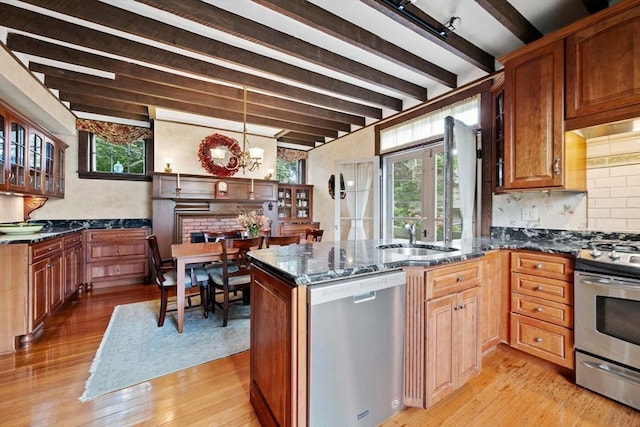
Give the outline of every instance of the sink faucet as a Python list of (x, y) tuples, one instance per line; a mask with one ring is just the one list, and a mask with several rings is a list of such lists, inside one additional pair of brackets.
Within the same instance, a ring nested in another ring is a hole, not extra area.
[(409, 244), (415, 244), (416, 240), (415, 231), (416, 233), (416, 225), (424, 219), (425, 218), (416, 218), (416, 220), (412, 222), (405, 222), (404, 227), (407, 231), (408, 232)]

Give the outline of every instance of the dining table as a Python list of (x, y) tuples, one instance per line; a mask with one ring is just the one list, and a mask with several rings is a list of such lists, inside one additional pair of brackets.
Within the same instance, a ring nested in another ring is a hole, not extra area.
[[(180, 243), (171, 245), (171, 257), (175, 260), (177, 273), (186, 271), (187, 265), (200, 263), (204, 264), (222, 260), (223, 251), (221, 242), (207, 242), (203, 243)], [(177, 278), (177, 311), (178, 315), (177, 324), (179, 333), (183, 333), (184, 320), (185, 298), (185, 274), (176, 274)], [(237, 256), (238, 250), (230, 247), (227, 251), (227, 256)]]

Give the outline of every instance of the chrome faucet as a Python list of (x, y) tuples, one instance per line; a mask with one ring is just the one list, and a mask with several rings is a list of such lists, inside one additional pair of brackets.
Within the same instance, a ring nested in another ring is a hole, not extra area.
[(416, 240), (416, 225), (424, 219), (425, 218), (417, 218), (414, 222), (410, 223), (411, 222), (405, 222), (404, 227), (407, 231), (408, 232), (409, 244), (415, 244)]

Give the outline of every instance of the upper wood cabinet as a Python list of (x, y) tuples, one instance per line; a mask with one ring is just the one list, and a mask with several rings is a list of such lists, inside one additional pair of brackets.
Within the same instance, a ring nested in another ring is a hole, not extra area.
[(579, 30), (566, 38), (566, 129), (576, 129), (640, 116), (640, 5), (633, 8), (616, 14)]
[(564, 40), (557, 40), (519, 55), (512, 54), (504, 60), (505, 72), (504, 95), (505, 112), (504, 117), (505, 130), (504, 149), (504, 190), (525, 190), (560, 189), (582, 191), (586, 191), (586, 147), (584, 138), (574, 134), (564, 133), (563, 95), (564, 91)]
[(53, 138), (38, 127), (23, 119), (0, 104), (0, 190), (15, 192), (28, 195), (59, 197), (64, 197), (64, 185), (65, 179), (64, 172), (65, 152), (67, 145)]

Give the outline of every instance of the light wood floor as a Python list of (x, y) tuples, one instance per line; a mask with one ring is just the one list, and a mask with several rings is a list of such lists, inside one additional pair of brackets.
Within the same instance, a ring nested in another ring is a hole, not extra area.
[[(90, 366), (115, 305), (158, 298), (157, 289), (153, 286), (140, 286), (98, 290), (81, 296), (64, 307), (46, 325), (41, 338), (28, 348), (11, 355), (0, 356), (0, 426), (132, 426), (260, 426), (248, 401), (249, 351), (205, 364), (106, 395), (85, 403), (80, 402)], [(502, 346), (485, 358), (482, 374), (448, 398), (428, 410), (406, 409), (384, 423), (385, 427), (406, 426), (640, 426), (640, 412), (634, 410), (576, 386), (569, 372)]]

